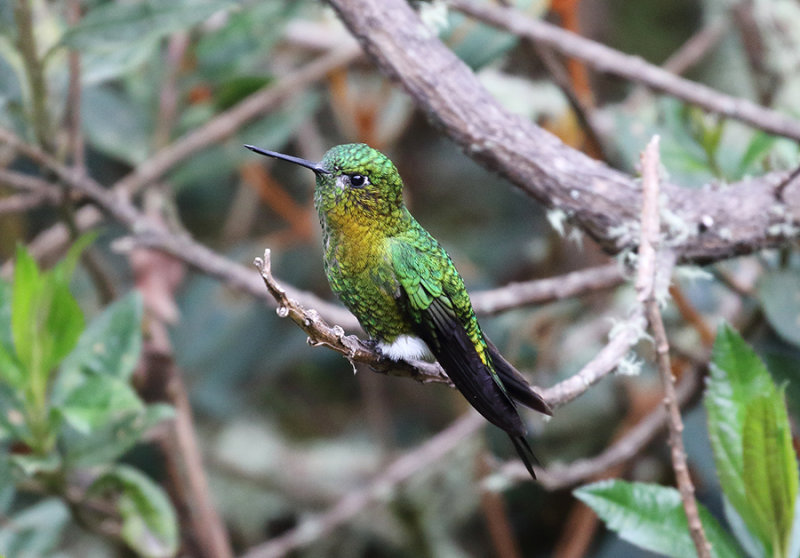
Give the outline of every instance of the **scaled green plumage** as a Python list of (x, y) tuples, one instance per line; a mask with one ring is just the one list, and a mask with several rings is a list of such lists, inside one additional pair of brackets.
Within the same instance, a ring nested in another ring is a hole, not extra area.
[(402, 182), (394, 165), (386, 156), (364, 144), (346, 144), (329, 149), (319, 164), (249, 146), (255, 152), (290, 161), (312, 169), (316, 175), (315, 203), (323, 233), (326, 274), (332, 289), (344, 304), (357, 318), (368, 335), (382, 346), (390, 346), (404, 335), (421, 338), (468, 402), (492, 423), (506, 431), (530, 473), (534, 476), (531, 462), (533, 456), (525, 438), (525, 429), (513, 400), (544, 413), (551, 414), (549, 407), (518, 372), (503, 358), (482, 332), (463, 281), (445, 250), (409, 213), (402, 199)]

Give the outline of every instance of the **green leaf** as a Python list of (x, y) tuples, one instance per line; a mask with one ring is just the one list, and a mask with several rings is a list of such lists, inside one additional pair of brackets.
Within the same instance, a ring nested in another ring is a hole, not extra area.
[(130, 3), (103, 3), (88, 12), (77, 26), (71, 28), (65, 35), (62, 41), (65, 45), (82, 50), (102, 48), (115, 43), (137, 42), (144, 37), (162, 37), (175, 31), (186, 29), (206, 19), (218, 11), (231, 7), (234, 3), (230, 0), (144, 0)]
[(62, 461), (57, 453), (52, 452), (42, 456), (34, 454), (16, 454), (11, 456), (10, 460), (13, 465), (20, 470), (22, 474), (29, 478), (41, 473), (56, 473), (62, 467)]
[(800, 348), (800, 272), (789, 270), (769, 272), (760, 278), (758, 286), (758, 296), (768, 320), (775, 332), (788, 342)]
[(753, 135), (745, 151), (740, 160), (736, 173), (736, 178), (742, 177), (749, 172), (755, 171), (760, 169), (754, 168), (756, 163), (764, 158), (777, 140), (775, 136), (759, 130), (752, 134)]
[[(592, 508), (611, 530), (615, 531), (621, 538), (644, 549), (677, 558), (696, 556), (696, 551), (688, 530), (688, 524), (679, 493), (674, 488), (642, 483), (633, 483), (617, 480), (599, 482), (582, 487), (572, 492), (576, 497)], [(738, 557), (740, 553), (735, 543), (708, 511), (698, 502), (700, 520), (712, 548), (711, 556), (719, 558)]]
[(74, 349), (63, 361), (57, 385), (54, 390), (54, 400), (63, 401), (72, 389), (76, 389), (84, 380), (87, 375), (106, 375), (125, 380), (129, 380), (140, 357), (142, 338), (141, 332), (142, 302), (139, 292), (133, 291), (128, 295), (108, 306), (101, 314), (94, 318), (79, 339)]
[(42, 318), (37, 315), (41, 312), (36, 307), (42, 304), (39, 300), (42, 296), (41, 292), (44, 288), (44, 281), (41, 277), (35, 261), (22, 246), (18, 244), (14, 272), (14, 285), (12, 299), (11, 327), (15, 350), (23, 366), (30, 372), (36, 367), (41, 367), (39, 362), (42, 358), (36, 340)]
[(114, 500), (122, 521), (121, 537), (134, 551), (143, 556), (156, 558), (174, 556), (178, 548), (178, 531), (175, 513), (170, 502), (161, 488), (149, 478), (139, 471), (129, 466), (119, 465), (99, 477), (86, 492), (90, 495), (110, 495)]
[(71, 467), (89, 467), (107, 464), (117, 459), (139, 442), (144, 434), (161, 421), (172, 417), (173, 411), (170, 406), (163, 404), (150, 405), (140, 412), (129, 412), (121, 415), (109, 422), (95, 427), (89, 437), (66, 427), (62, 433), (62, 442), (65, 452), (65, 459)]
[(15, 480), (13, 475), (10, 457), (6, 446), (0, 446), (0, 514), (7, 515), (8, 511), (12, 504), (16, 490)]
[(93, 87), (87, 87), (83, 92), (81, 101), (83, 126), (87, 137), (94, 148), (107, 155), (134, 166), (144, 161), (150, 153), (153, 123), (151, 118), (147, 118), (146, 107), (139, 106), (124, 93), (113, 87), (100, 85)]
[(15, 350), (20, 363), (27, 372), (29, 387), (37, 393), (45, 389), (47, 378), (52, 369), (74, 346), (83, 328), (83, 315), (75, 299), (69, 291), (69, 281), (78, 252), (72, 250), (63, 263), (50, 272), (40, 272), (36, 263), (22, 246), (18, 246), (14, 277), (11, 324)]
[(64, 504), (58, 499), (50, 498), (29, 507), (7, 518), (0, 529), (0, 555), (10, 558), (39, 558), (45, 556), (52, 556), (57, 550), (61, 541), (62, 533), (69, 519), (69, 512)]
[(764, 364), (738, 334), (729, 326), (723, 324), (718, 333), (713, 352), (710, 378), (704, 400), (708, 415), (709, 433), (718, 475), (726, 499), (749, 532), (770, 555), (780, 556), (781, 549), (785, 550), (791, 529), (794, 502), (798, 491), (797, 466), (788, 436), (789, 427), (782, 392), (776, 388)]
[(773, 396), (759, 396), (748, 405), (745, 421), (743, 438), (744, 456), (744, 468), (743, 475), (746, 493), (750, 506), (758, 523), (755, 529), (772, 543), (773, 556), (787, 557), (793, 522), (793, 515), (798, 492), (798, 468), (792, 443), (790, 426), (783, 398), (783, 391), (777, 391)]
[(12, 307), (12, 289), (10, 284), (0, 280), (0, 380), (14, 387), (19, 388), (23, 383), (23, 373), (15, 352), (14, 347), (11, 323)]
[(704, 401), (708, 416), (709, 434), (718, 476), (726, 497), (745, 523), (752, 528), (755, 519), (749, 506), (743, 476), (744, 465), (743, 454), (743, 432), (747, 407), (752, 400), (760, 395), (771, 392), (774, 388), (766, 368), (756, 355), (730, 326), (724, 325), (720, 327), (714, 346), (709, 379)]
[(80, 433), (88, 435), (102, 425), (111, 423), (115, 419), (132, 411), (137, 412), (144, 410), (144, 405), (134, 390), (126, 381), (107, 375), (92, 376), (70, 393), (65, 402), (59, 407), (59, 411), (66, 421)]

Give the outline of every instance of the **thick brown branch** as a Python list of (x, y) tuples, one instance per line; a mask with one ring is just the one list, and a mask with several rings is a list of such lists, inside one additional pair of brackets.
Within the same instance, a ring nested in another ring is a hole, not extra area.
[[(344, 22), (383, 71), (404, 86), (421, 110), (469, 155), (489, 168), (495, 170), (548, 207), (561, 209), (606, 249), (612, 252), (638, 244), (637, 227), (641, 193), (634, 179), (567, 147), (551, 135), (524, 118), (509, 113), (484, 88), (470, 69), (449, 50), (420, 20), (405, 0), (329, 0)], [(722, 188), (686, 189), (666, 183), (662, 189), (676, 225), (670, 233), (670, 244), (681, 260), (712, 261), (777, 245), (796, 235), (795, 223), (800, 217), (800, 179), (786, 187), (784, 201), (776, 199), (775, 188), (785, 175), (776, 173), (756, 180), (745, 181)]]

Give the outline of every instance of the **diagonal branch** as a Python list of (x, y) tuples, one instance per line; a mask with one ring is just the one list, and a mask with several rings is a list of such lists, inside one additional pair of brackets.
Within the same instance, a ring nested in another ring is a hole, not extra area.
[(800, 141), (800, 121), (742, 98), (738, 98), (718, 92), (709, 87), (683, 78), (647, 62), (640, 57), (628, 55), (589, 39), (584, 38), (540, 20), (529, 18), (516, 9), (477, 3), (471, 0), (448, 0), (449, 4), (465, 14), (476, 18), (492, 26), (504, 29), (515, 35), (527, 38), (585, 62), (599, 71), (621, 77), (696, 105), (711, 112), (735, 119), (767, 132)]
[(250, 549), (240, 558), (279, 558), (291, 554), (293, 550), (299, 549), (327, 536), (335, 529), (355, 516), (371, 504), (385, 498), (389, 490), (393, 489), (410, 478), (419, 471), (433, 467), (448, 453), (456, 448), (487, 423), (477, 412), (470, 412), (413, 450), (403, 455), (390, 464), (364, 487), (343, 497), (340, 501), (323, 513), (303, 520), (300, 524), (282, 535)]
[[(227, 139), (247, 123), (270, 110), (297, 91), (309, 86), (322, 79), (334, 68), (350, 63), (360, 55), (360, 50), (351, 43), (318, 57), (306, 65), (287, 75), (274, 85), (269, 85), (247, 97), (235, 106), (217, 115), (202, 126), (186, 134), (157, 152), (127, 175), (112, 185), (110, 189), (118, 193), (133, 194), (162, 177), (177, 165), (203, 149)], [(32, 253), (38, 257), (55, 250), (69, 240), (69, 234), (64, 224), (57, 224), (37, 236), (29, 247)], [(103, 215), (93, 207), (89, 206), (75, 211), (75, 224), (80, 231), (89, 229), (102, 221)], [(0, 144), (6, 144), (36, 161), (36, 153), (7, 130), (0, 128)], [(8, 273), (8, 268), (4, 266), (4, 272)]]
[[(564, 211), (605, 249), (612, 252), (636, 246), (641, 193), (635, 179), (567, 147), (553, 136), (522, 117), (510, 113), (498, 103), (479, 82), (473, 72), (426, 27), (405, 0), (329, 0), (343, 21), (380, 68), (403, 86), (423, 112), (470, 156), (488, 168), (496, 171), (546, 206)], [(779, 245), (797, 234), (796, 222), (800, 219), (800, 180), (793, 181), (784, 191), (784, 199), (777, 199), (775, 189), (787, 173), (774, 173), (763, 177), (730, 185), (724, 188), (687, 189), (665, 183), (662, 189), (674, 218), (669, 240), (671, 247), (682, 261), (708, 262)]]

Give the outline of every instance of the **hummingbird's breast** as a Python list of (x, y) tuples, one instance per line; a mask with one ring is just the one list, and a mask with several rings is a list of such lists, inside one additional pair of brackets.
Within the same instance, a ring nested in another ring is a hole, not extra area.
[(392, 342), (399, 336), (412, 333), (412, 325), (407, 316), (403, 315), (396, 301), (400, 288), (391, 262), (387, 244), (387, 237), (374, 229), (369, 227), (350, 231), (346, 235), (339, 231), (324, 230), (323, 238), (325, 245), (325, 271), (332, 290), (342, 302), (356, 317), (370, 338)]

